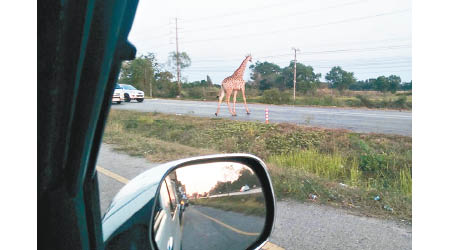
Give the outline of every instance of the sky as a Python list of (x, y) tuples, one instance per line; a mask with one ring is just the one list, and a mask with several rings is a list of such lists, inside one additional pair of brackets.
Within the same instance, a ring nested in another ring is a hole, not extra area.
[(213, 163), (194, 165), (189, 166), (180, 168), (176, 170), (178, 180), (185, 185), (186, 190), (185, 190), (188, 195), (190, 195), (196, 192), (199, 193), (208, 192), (216, 185), (218, 181), (224, 182), (225, 181), (234, 181), (239, 178), (239, 174), (242, 169), (245, 168), (249, 170), (253, 173), (251, 169), (244, 165), (239, 163), (231, 162), (220, 162), (216, 163)]
[[(209, 1), (205, 0), (184, 1), (176, 0), (158, 1), (140, 0), (133, 26), (128, 39), (136, 46), (138, 55), (154, 53), (159, 63), (167, 63), (169, 53), (175, 50), (175, 18), (177, 18), (179, 43), (179, 51), (188, 53), (192, 62), (191, 66), (182, 72), (182, 76), (189, 81), (204, 80), (209, 74), (214, 84), (220, 84), (224, 78), (232, 74), (239, 66), (247, 54), (251, 53), (254, 63), (268, 61), (285, 68), (294, 58), (294, 48), (300, 49), (297, 53), (297, 61), (313, 67), (315, 72), (323, 74), (321, 80), (325, 82), (325, 75), (334, 66), (341, 66), (344, 70), (352, 72), (359, 81), (380, 76), (399, 75), (404, 83), (412, 79), (411, 30), (411, 1), (407, 0), (248, 0)], [(247, 67), (243, 80), (250, 80), (250, 71)]]

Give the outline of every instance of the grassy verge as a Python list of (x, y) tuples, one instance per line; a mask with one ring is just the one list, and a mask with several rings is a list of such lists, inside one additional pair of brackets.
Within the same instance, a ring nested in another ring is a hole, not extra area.
[[(253, 89), (246, 92), (247, 103), (285, 104), (303, 106), (325, 106), (348, 107), (358, 108), (356, 107), (379, 109), (393, 109), (412, 110), (412, 92), (408, 91), (399, 92), (395, 94), (389, 93), (382, 93), (375, 91), (347, 91), (341, 93), (328, 89), (321, 90), (314, 94), (309, 94), (305, 95), (301, 94), (296, 95), (295, 104), (292, 99), (292, 91), (267, 90), (272, 92), (264, 93)], [(216, 101), (219, 92), (219, 88), (217, 88), (216, 92), (209, 90), (206, 95), (202, 91), (198, 90), (198, 94), (193, 95), (191, 89), (184, 91), (185, 95), (183, 95), (182, 99), (189, 100), (201, 100)], [(240, 92), (237, 97), (237, 102), (243, 102)]]
[(110, 114), (105, 132), (104, 141), (115, 145), (117, 149), (126, 151), (130, 154), (146, 157), (151, 161), (156, 162), (173, 160), (185, 157), (203, 155), (222, 152), (242, 152), (254, 154), (261, 158), (268, 164), (277, 198), (290, 198), (327, 204), (347, 208), (356, 212), (379, 217), (389, 217), (407, 220), (411, 220), (411, 181), (412, 164), (411, 137), (391, 135), (354, 133), (343, 130), (320, 129), (288, 124), (266, 124), (255, 122), (232, 121), (219, 118), (205, 118), (112, 110)]
[(191, 205), (198, 205), (216, 208), (227, 211), (231, 211), (241, 213), (248, 215), (261, 216), (265, 216), (266, 212), (265, 210), (264, 197), (260, 194), (252, 194), (248, 195), (244, 195), (224, 197), (209, 198), (190, 200)]

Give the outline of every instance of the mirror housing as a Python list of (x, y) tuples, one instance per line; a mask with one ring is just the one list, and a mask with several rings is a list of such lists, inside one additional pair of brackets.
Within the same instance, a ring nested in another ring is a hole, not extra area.
[(266, 212), (264, 226), (261, 233), (255, 242), (246, 249), (258, 249), (266, 243), (273, 229), (275, 216), (275, 197), (271, 181), (266, 167), (263, 161), (257, 157), (249, 154), (221, 154), (190, 158), (175, 161), (167, 163), (151, 168), (133, 179), (119, 191), (112, 201), (102, 220), (103, 234), (106, 249), (120, 249), (133, 247), (142, 248), (158, 249), (153, 239), (153, 223), (156, 200), (159, 196), (159, 189), (162, 183), (169, 174), (178, 168), (194, 165), (222, 162), (231, 162), (243, 164), (251, 168), (257, 178), (258, 177), (265, 200)]

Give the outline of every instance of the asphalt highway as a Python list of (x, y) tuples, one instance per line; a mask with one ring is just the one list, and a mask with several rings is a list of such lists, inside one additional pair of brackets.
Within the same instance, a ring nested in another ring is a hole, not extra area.
[[(248, 104), (251, 114), (247, 115), (244, 108), (243, 103), (236, 103), (236, 117), (232, 117), (229, 113), (226, 103), (222, 103), (221, 109), (218, 117), (236, 120), (248, 120), (265, 122), (265, 109), (269, 108), (269, 122), (274, 122), (278, 123), (285, 122), (311, 126), (328, 128), (347, 129), (356, 132), (392, 134), (410, 136), (412, 135), (412, 113), (408, 111), (380, 110), (337, 108), (298, 107), (283, 105)], [(173, 114), (206, 117), (216, 117), (214, 114), (216, 111), (218, 103), (207, 101), (193, 101), (158, 99), (146, 99), (141, 103), (134, 102), (117, 104), (112, 104), (112, 109), (141, 111), (142, 112), (157, 112)]]
[[(387, 220), (383, 220), (354, 215), (345, 210), (321, 205), (287, 200), (277, 202), (276, 211), (275, 227), (270, 239), (270, 247), (265, 249), (348, 249), (379, 249), (387, 250), (412, 249), (412, 236), (410, 224)], [(184, 215), (184, 237), (200, 239), (206, 235), (216, 235), (208, 241), (188, 241), (192, 248), (182, 248), (186, 249), (235, 249), (237, 248), (220, 248), (226, 240), (231, 238), (236, 239), (239, 244), (247, 244), (254, 237), (250, 233), (258, 233), (263, 222), (259, 219), (230, 212), (223, 212), (216, 209), (194, 206), (189, 206)], [(112, 145), (102, 144), (97, 162), (97, 166), (99, 182), (101, 209), (103, 215), (115, 194), (130, 180), (139, 174), (157, 165), (143, 158), (133, 157), (114, 151)], [(211, 244), (216, 244), (211, 248)]]
[(190, 205), (185, 211), (183, 215), (183, 234), (182, 243), (183, 249), (190, 250), (195, 250), (214, 249), (218, 250), (239, 249), (245, 249), (253, 243), (259, 236), (264, 226), (265, 219), (261, 217), (245, 215), (233, 212), (219, 210), (214, 208)]
[(245, 195), (259, 193), (263, 192), (261, 188), (256, 188), (243, 192), (236, 192), (221, 194), (208, 196), (209, 198), (220, 197), (230, 196)]

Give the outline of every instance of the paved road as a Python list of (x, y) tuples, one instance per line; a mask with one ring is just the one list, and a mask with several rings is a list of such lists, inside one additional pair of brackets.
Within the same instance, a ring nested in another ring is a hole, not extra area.
[[(269, 107), (269, 120), (272, 122), (284, 122), (314, 126), (329, 128), (333, 128), (348, 129), (357, 132), (369, 132), (412, 136), (412, 113), (403, 111), (372, 110), (360, 109), (300, 107), (273, 105), (253, 104), (249, 104), (251, 115), (247, 115), (242, 103), (237, 104), (236, 109), (237, 117), (232, 117), (229, 113), (226, 103), (222, 105), (219, 117), (241, 120), (265, 121), (265, 108)], [(151, 112), (155, 111), (165, 113), (191, 115), (205, 117), (213, 117), (217, 107), (217, 102), (201, 101), (190, 101), (159, 99), (146, 99), (143, 103), (131, 102), (132, 103), (113, 104), (112, 109), (132, 110), (146, 112)]]
[[(382, 220), (352, 215), (343, 210), (330, 207), (307, 203), (301, 203), (293, 201), (278, 201), (277, 206), (277, 214), (275, 228), (272, 234), (270, 241), (275, 244), (286, 249), (381, 249), (385, 250), (412, 249), (412, 241), (411, 226), (397, 223), (392, 221)], [(113, 197), (126, 182), (126, 180), (134, 177), (155, 165), (142, 158), (133, 157), (113, 151), (110, 145), (102, 144), (97, 164), (103, 169), (99, 173), (99, 183), (102, 215)], [(257, 229), (246, 228), (241, 224), (227, 220), (226, 216), (222, 216), (223, 222), (232, 224), (243, 231), (252, 232)], [(207, 222), (203, 219), (203, 223), (213, 223)], [(116, 176), (110, 174), (115, 172)]]
[(117, 152), (113, 150), (112, 146), (106, 144), (102, 144), (97, 161), (97, 166), (105, 169), (113, 174), (118, 174), (126, 180), (119, 179), (120, 181), (111, 178), (111, 177), (104, 174), (105, 171), (98, 171), (101, 209), (102, 217), (113, 198), (124, 185), (126, 181), (132, 179), (141, 173), (152, 167), (153, 167), (159, 164), (149, 163), (146, 159), (137, 157), (132, 157), (126, 154)]
[(277, 210), (276, 225), (270, 241), (288, 250), (309, 249), (340, 249), (345, 250), (349, 249), (386, 250), (390, 249), (395, 250), (401, 250), (412, 249), (412, 229), (410, 225), (405, 225), (390, 221), (352, 215), (343, 210), (321, 205), (306, 203), (300, 203), (292, 201), (282, 201), (277, 203)]
[[(262, 191), (262, 189), (260, 188), (256, 188), (243, 192), (236, 192), (221, 194), (208, 196), (209, 198), (220, 197), (229, 196), (246, 195), (258, 193), (261, 193)], [(200, 197), (203, 198), (205, 197)]]
[(190, 250), (196, 250), (213, 249), (217, 250), (240, 249), (244, 249), (252, 244), (258, 237), (263, 230), (265, 218), (254, 216), (249, 216), (233, 212), (225, 211), (213, 208), (192, 205), (187, 208), (183, 215), (183, 234), (182, 243), (183, 249)]

